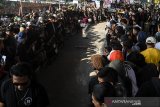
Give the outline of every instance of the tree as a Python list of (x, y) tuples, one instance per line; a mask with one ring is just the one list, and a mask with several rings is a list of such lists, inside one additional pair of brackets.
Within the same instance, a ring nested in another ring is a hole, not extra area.
[(0, 4), (4, 4), (5, 0), (0, 0)]
[(0, 0), (0, 7), (3, 7), (5, 3), (5, 0)]

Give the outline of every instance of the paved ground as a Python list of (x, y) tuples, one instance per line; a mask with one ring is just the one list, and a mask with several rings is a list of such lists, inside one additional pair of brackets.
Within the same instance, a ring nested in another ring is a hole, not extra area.
[(41, 83), (45, 86), (48, 93), (50, 99), (51, 105), (50, 107), (87, 107), (88, 97), (88, 92), (87, 94), (88, 89), (88, 85), (89, 77), (88, 78), (89, 72), (93, 70), (92, 69), (89, 63), (89, 59), (91, 55), (97, 53), (101, 53), (105, 33), (104, 29), (105, 27), (105, 23), (100, 23), (90, 27), (87, 33), (87, 37), (85, 38), (79, 35), (75, 35), (68, 37), (65, 41), (65, 46), (61, 50), (59, 54), (59, 55), (54, 62), (42, 71), (38, 73), (38, 77)]

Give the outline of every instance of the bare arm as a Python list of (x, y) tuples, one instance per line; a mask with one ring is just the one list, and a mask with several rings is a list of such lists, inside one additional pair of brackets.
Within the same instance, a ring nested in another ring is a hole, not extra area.
[(4, 107), (4, 103), (0, 102), (0, 107)]

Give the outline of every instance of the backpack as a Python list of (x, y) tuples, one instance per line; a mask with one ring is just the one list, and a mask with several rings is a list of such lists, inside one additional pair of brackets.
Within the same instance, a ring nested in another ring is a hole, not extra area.
[(135, 96), (138, 90), (137, 81), (135, 72), (133, 68), (134, 68), (132, 63), (127, 61), (124, 61), (123, 63), (126, 74), (125, 76), (126, 80), (125, 79), (125, 84), (127, 88), (129, 96)]
[(114, 85), (115, 93), (116, 97), (127, 97), (128, 95), (127, 96), (127, 91), (123, 83), (119, 81), (120, 82), (118, 82)]
[(135, 96), (138, 90), (137, 82), (135, 73), (133, 67), (132, 69), (132, 64), (130, 62), (126, 61), (124, 61), (123, 64), (124, 69), (120, 74), (118, 83), (115, 85), (116, 92), (118, 93), (118, 96), (124, 97), (128, 96), (126, 97), (131, 97)]

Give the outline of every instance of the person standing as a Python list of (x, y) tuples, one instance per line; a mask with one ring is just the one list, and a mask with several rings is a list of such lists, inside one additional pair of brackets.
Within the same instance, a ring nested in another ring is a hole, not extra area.
[(6, 59), (5, 68), (6, 71), (10, 71), (9, 70), (12, 66), (13, 65), (16, 63), (15, 56), (16, 58), (16, 54), (17, 42), (14, 36), (14, 29), (11, 25), (11, 27), (8, 27), (6, 31), (6, 36), (4, 40), (4, 48), (3, 52), (4, 50), (4, 55), (6, 55)]
[(156, 65), (158, 67), (159, 67), (160, 59), (159, 55), (160, 57), (160, 51), (158, 49), (154, 48), (156, 43), (156, 39), (153, 37), (148, 37), (146, 40), (147, 49), (141, 52), (141, 53), (145, 58), (146, 63), (152, 63)]
[(27, 63), (23, 62), (13, 65), (10, 71), (11, 78), (7, 80), (4, 81), (1, 86), (0, 97), (0, 107), (47, 107), (49, 104), (49, 102), (47, 94), (43, 86), (36, 81), (35, 80), (32, 71), (30, 67)]

